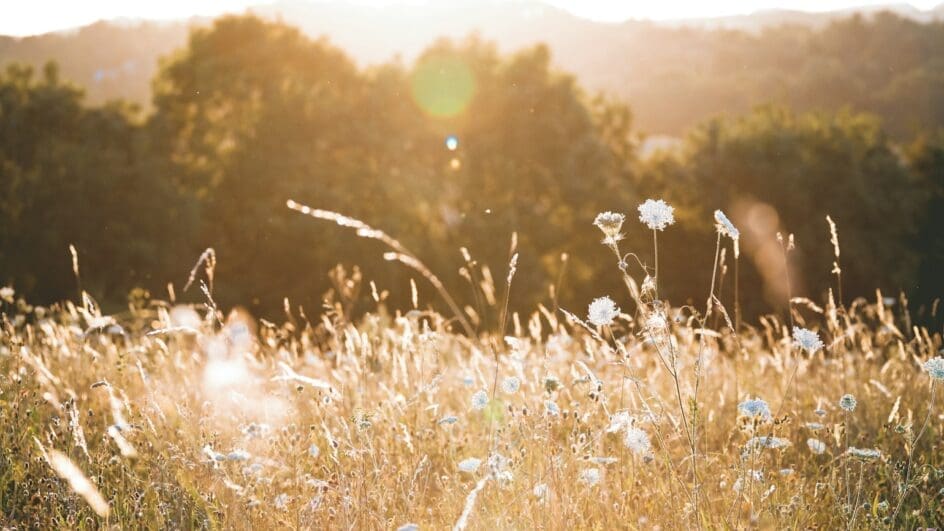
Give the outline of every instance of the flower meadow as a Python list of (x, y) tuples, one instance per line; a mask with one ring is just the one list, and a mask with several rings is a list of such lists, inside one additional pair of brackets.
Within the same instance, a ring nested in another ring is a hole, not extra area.
[[(357, 220), (289, 201), (289, 208), (389, 246), (385, 257), (416, 272), (412, 309), (387, 308), (373, 283), (369, 287), (370, 311), (354, 320), (343, 301), (327, 301), (317, 317), (286, 301), (282, 322), (254, 318), (244, 311), (219, 308), (214, 299), (214, 252), (203, 253), (186, 287), (200, 292), (200, 304), (179, 303), (172, 286), (165, 299), (131, 298), (127, 310), (106, 316), (90, 295), (46, 307), (32, 306), (10, 286), (0, 290), (0, 423), (0, 518), (5, 528), (340, 529), (879, 529), (930, 527), (944, 523), (944, 455), (940, 446), (943, 407), (936, 398), (944, 376), (941, 332), (912, 324), (904, 299), (893, 305), (880, 293), (843, 304), (830, 291), (823, 301), (789, 298), (789, 312), (741, 322), (737, 298), (718, 294), (719, 255), (729, 249), (738, 260), (739, 230), (721, 210), (714, 212), (717, 246), (703, 305), (674, 306), (659, 295), (658, 239), (676, 223), (671, 205), (650, 199), (638, 207), (639, 223), (622, 213), (604, 212), (586, 225), (612, 254), (613, 270), (627, 289), (588, 300), (585, 308), (536, 307), (531, 314), (509, 313), (518, 253), (513, 244), (503, 282), (493, 286), (496, 330), (481, 330), (422, 261), (392, 237)], [(620, 246), (624, 231), (652, 231), (652, 265)], [(780, 236), (785, 261), (797, 246), (822, 244)], [(838, 291), (841, 285), (838, 236), (831, 220)]]

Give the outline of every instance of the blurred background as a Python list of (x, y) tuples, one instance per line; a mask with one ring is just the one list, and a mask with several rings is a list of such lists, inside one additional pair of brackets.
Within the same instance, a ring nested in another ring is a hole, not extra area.
[[(409, 308), (411, 271), (382, 259), (383, 245), (286, 209), (287, 199), (353, 216), (398, 238), (429, 266), (464, 305), (488, 305), (477, 285), (483, 277), (505, 278), (511, 232), (518, 232), (520, 259), (511, 301), (515, 310), (533, 310), (538, 303), (580, 310), (595, 296), (623, 294), (614, 259), (591, 221), (600, 210), (627, 213), (625, 250), (652, 264), (652, 236), (637, 220), (636, 205), (648, 198), (664, 198), (676, 207), (677, 224), (660, 235), (660, 289), (673, 304), (705, 300), (716, 243), (711, 212), (722, 208), (741, 229), (740, 296), (746, 317), (785, 308), (786, 284), (777, 232), (796, 234), (790, 269), (793, 294), (820, 300), (835, 283), (827, 213), (838, 224), (845, 298), (907, 295), (915, 319), (929, 318), (944, 283), (944, 5), (842, 2), (662, 2), (648, 7), (629, 2), (527, 1), (395, 2), (56, 2), (38, 0), (4, 15), (0, 28), (0, 106), (0, 280), (39, 304), (74, 296), (83, 288), (113, 310), (146, 293), (165, 298), (171, 282), (182, 299), (202, 300), (198, 291), (179, 293), (202, 250), (217, 250), (214, 296), (225, 307), (239, 303), (259, 317), (279, 317), (286, 297), (315, 316), (326, 299), (350, 298), (366, 310), (371, 279), (393, 307)], [(728, 248), (721, 300), (731, 302), (733, 259)], [(438, 305), (432, 288), (419, 281), (420, 299)], [(79, 251), (80, 279), (73, 275), (69, 244)], [(466, 247), (477, 265), (468, 266), (459, 248)]]

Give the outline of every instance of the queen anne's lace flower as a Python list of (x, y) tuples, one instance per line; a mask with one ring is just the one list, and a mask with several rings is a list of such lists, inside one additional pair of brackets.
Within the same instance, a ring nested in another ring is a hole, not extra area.
[(614, 243), (622, 239), (621, 229), (626, 217), (623, 214), (611, 212), (604, 212), (597, 215), (593, 223), (605, 234), (604, 243)]
[(798, 327), (793, 327), (793, 335), (794, 345), (806, 351), (807, 353), (812, 354), (823, 348), (824, 344), (820, 339), (817, 333), (807, 329)]
[(487, 393), (483, 390), (478, 390), (472, 397), (472, 408), (476, 410), (483, 410), (487, 405), (489, 400)]
[(599, 483), (601, 475), (599, 469), (595, 468), (584, 469), (580, 474), (580, 481), (586, 484), (591, 487)]
[(511, 394), (515, 393), (519, 390), (520, 386), (520, 379), (514, 376), (506, 377), (502, 382), (502, 390), (506, 393)]
[(846, 455), (851, 457), (862, 460), (872, 460), (881, 458), (882, 454), (880, 450), (874, 449), (862, 449), (854, 447), (847, 448)]
[(653, 230), (663, 230), (668, 226), (674, 224), (674, 208), (669, 205), (663, 200), (655, 200), (649, 199), (637, 207), (640, 214), (639, 220)]
[(857, 402), (854, 396), (850, 394), (845, 394), (840, 398), (839, 403), (839, 407), (845, 411), (850, 412), (854, 411), (857, 405)]
[(604, 296), (596, 299), (589, 305), (588, 314), (588, 318), (589, 322), (597, 326), (603, 326), (610, 325), (619, 314), (619, 309), (613, 301), (608, 297)]
[(714, 213), (714, 217), (716, 221), (717, 230), (722, 234), (734, 240), (739, 240), (739, 231), (721, 210), (716, 210)]
[(648, 434), (640, 428), (631, 427), (626, 430), (624, 441), (625, 446), (635, 453), (644, 456), (651, 454), (651, 443)]
[(754, 419), (758, 419), (763, 421), (767, 421), (771, 419), (771, 413), (767, 402), (758, 398), (744, 400), (738, 406), (738, 410), (741, 415)]
[(468, 458), (464, 460), (459, 462), (457, 466), (460, 471), (468, 473), (473, 473), (477, 471), (481, 463), (481, 459), (475, 458)]
[(809, 448), (813, 453), (818, 455), (824, 453), (826, 449), (826, 444), (818, 439), (812, 438), (807, 439), (807, 444)]
[(928, 360), (924, 363), (923, 367), (933, 380), (944, 380), (944, 358), (939, 356)]

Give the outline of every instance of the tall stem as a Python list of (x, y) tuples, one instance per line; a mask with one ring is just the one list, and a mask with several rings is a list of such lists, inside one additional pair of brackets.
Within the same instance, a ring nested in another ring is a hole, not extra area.
[(658, 300), (658, 289), (660, 277), (659, 276), (658, 244), (657, 241), (657, 231), (653, 229), (654, 255), (654, 264), (655, 268), (654, 285), (655, 299)]

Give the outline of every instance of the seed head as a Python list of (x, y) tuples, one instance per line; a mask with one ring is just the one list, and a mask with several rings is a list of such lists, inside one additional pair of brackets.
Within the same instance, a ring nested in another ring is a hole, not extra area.
[(593, 223), (605, 234), (604, 244), (612, 244), (622, 239), (621, 229), (626, 217), (622, 214), (607, 211), (598, 214)]

